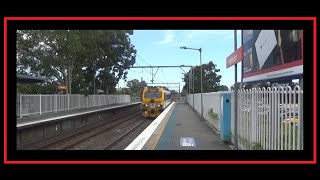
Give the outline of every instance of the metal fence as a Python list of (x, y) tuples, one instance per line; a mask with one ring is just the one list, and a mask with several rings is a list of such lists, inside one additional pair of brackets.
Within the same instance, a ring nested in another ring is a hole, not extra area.
[(87, 96), (78, 94), (66, 95), (48, 95), (34, 94), (36, 95), (30, 94), (17, 94), (16, 105), (16, 110), (17, 117), (23, 118), (24, 116), (39, 115), (46, 113), (62, 111), (70, 110), (74, 109), (87, 108), (115, 104), (132, 102), (129, 95), (89, 95)]
[[(238, 134), (237, 132), (239, 149), (248, 150), (303, 150), (303, 90), (301, 90), (299, 86), (295, 86), (293, 89), (289, 86), (287, 87), (281, 87), (250, 89), (243, 89), (238, 91), (238, 107), (237, 111), (238, 115)], [(221, 111), (220, 102), (221, 94), (226, 92), (213, 92), (211, 93), (203, 93), (203, 114), (205, 119), (219, 131), (220, 131), (220, 115)], [(229, 91), (231, 94), (231, 141), (234, 143), (234, 91)], [(197, 113), (201, 115), (201, 99), (200, 94), (194, 94), (194, 108)], [(186, 96), (187, 103), (192, 107), (193, 105), (193, 95), (191, 94)], [(212, 118), (212, 114), (216, 114), (216, 118)]]
[[(292, 90), (290, 86), (286, 87), (262, 88), (246, 90), (243, 89), (238, 92), (238, 146), (240, 149), (251, 150), (303, 150), (303, 90), (301, 90), (299, 86), (295, 86)], [(234, 113), (231, 114), (231, 120), (232, 142), (234, 142)], [(231, 101), (234, 102), (234, 94), (232, 91)], [(232, 110), (234, 111), (234, 104), (232, 102)]]
[(141, 97), (135, 96), (134, 97), (130, 97), (130, 102), (140, 102), (141, 101)]

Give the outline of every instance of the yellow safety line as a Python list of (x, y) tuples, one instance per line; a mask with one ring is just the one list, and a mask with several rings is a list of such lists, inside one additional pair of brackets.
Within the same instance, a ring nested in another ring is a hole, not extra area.
[[(165, 127), (166, 127), (167, 122), (168, 122), (173, 111), (172, 109), (172, 111), (170, 115), (167, 119), (162, 129), (156, 139), (151, 149), (152, 150), (154, 150), (156, 146), (157, 145), (160, 138), (163, 132)], [(173, 109), (174, 109), (175, 105), (174, 103)]]

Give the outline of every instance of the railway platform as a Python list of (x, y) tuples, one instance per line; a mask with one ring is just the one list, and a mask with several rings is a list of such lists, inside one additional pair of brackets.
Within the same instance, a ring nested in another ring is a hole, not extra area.
[(97, 112), (115, 109), (133, 105), (138, 104), (140, 104), (140, 102), (136, 102), (132, 103), (125, 103), (108, 105), (104, 106), (100, 106), (88, 108), (74, 109), (75, 110), (55, 112), (41, 115), (26, 117), (21, 118), (17, 119), (17, 128), (21, 128), (22, 127), (35, 125), (64, 119), (68, 118), (72, 118), (83, 115), (92, 113)]
[(223, 143), (219, 135), (215, 133), (207, 123), (192, 110), (192, 108), (185, 103), (176, 103), (172, 113), (168, 120), (159, 140), (157, 143), (155, 150), (229, 150), (230, 148), (229, 146)]
[(171, 105), (152, 123), (125, 149), (128, 150), (231, 150), (228, 144), (226, 144), (222, 141), (220, 137), (211, 127), (206, 120), (202, 120), (202, 119), (187, 103), (183, 102), (176, 102)]
[(98, 123), (107, 123), (115, 119), (118, 119), (123, 117), (129, 115), (139, 112), (140, 108), (140, 102), (136, 102), (132, 103), (112, 104), (114, 105), (95, 107), (78, 109), (67, 111), (54, 113), (50, 113), (37, 116), (33, 116), (20, 118), (16, 120), (17, 138), (17, 149), (24, 149), (33, 148), (42, 143), (49, 143), (58, 138), (65, 135), (80, 131), (83, 129), (89, 128), (96, 125)]

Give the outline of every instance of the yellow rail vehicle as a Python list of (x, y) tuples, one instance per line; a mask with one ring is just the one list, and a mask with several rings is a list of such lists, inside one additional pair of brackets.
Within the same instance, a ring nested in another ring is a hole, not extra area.
[(143, 89), (141, 94), (142, 98), (142, 113), (144, 117), (156, 117), (160, 115), (164, 110), (171, 102), (171, 92), (167, 89), (164, 87), (152, 87), (149, 86), (144, 88)]

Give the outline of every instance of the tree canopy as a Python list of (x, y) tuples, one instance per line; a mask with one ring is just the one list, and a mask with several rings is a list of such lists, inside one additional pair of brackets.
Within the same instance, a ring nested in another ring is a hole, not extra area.
[[(17, 30), (17, 73), (27, 75), (46, 76), (46, 83), (40, 86), (48, 86), (52, 88), (45, 88), (45, 92), (41, 92), (42, 88), (38, 88), (38, 93), (55, 93), (57, 84), (68, 86), (69, 93), (93, 94), (94, 89), (101, 89), (107, 93), (114, 93), (116, 85), (120, 79), (126, 79), (129, 68), (135, 63), (136, 51), (130, 40), (130, 35), (134, 35), (132, 30)], [(19, 89), (25, 91), (22, 93), (29, 93), (27, 89), (19, 85)]]
[(222, 85), (219, 87), (219, 91), (229, 91), (229, 89), (226, 85)]
[[(203, 93), (210, 92), (214, 92), (221, 91), (221, 90), (225, 91), (225, 86), (221, 86), (220, 84), (221, 78), (223, 76), (216, 74), (221, 70), (216, 68), (218, 66), (211, 61), (206, 64), (202, 64), (202, 70), (203, 70), (202, 74), (202, 78), (203, 84), (202, 82), (203, 88)], [(194, 69), (194, 75), (195, 73), (194, 82), (194, 93), (200, 93), (201, 91), (201, 83), (200, 85), (201, 79), (200, 66), (195, 66)], [(185, 85), (183, 88), (182, 94), (186, 93), (189, 86), (189, 81), (190, 73), (190, 69), (185, 75), (183, 79), (185, 83)], [(192, 89), (191, 88), (191, 93), (193, 93)]]
[(130, 91), (130, 95), (136, 96), (140, 96), (140, 91), (142, 87), (146, 87), (147, 85), (148, 84), (144, 81), (141, 81), (141, 83), (138, 79), (134, 79), (132, 80), (127, 82), (127, 87), (128, 87)]
[[(235, 84), (234, 84), (229, 88), (232, 90), (236, 89), (235, 88), (236, 86), (238, 90), (242, 88), (243, 87), (239, 87), (241, 86), (241, 82), (237, 82), (235, 87)], [(250, 87), (251, 87), (251, 86), (250, 85)]]

